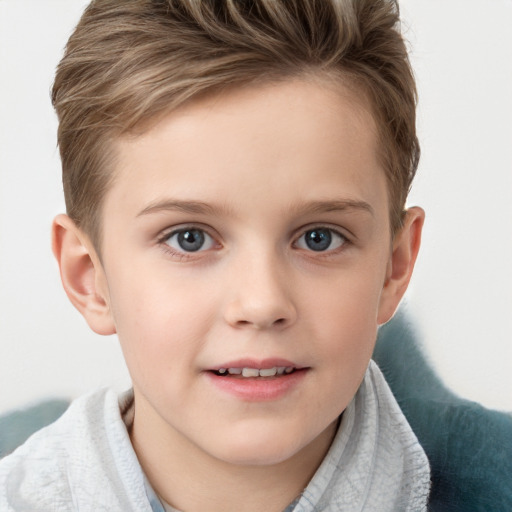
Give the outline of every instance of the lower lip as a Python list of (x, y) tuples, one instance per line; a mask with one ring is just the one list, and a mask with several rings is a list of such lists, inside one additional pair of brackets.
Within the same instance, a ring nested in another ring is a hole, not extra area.
[(221, 390), (245, 401), (260, 401), (260, 402), (277, 400), (283, 397), (294, 389), (306, 376), (308, 369), (300, 369), (290, 374), (269, 378), (263, 378), (259, 377), (253, 378), (245, 378), (220, 376), (212, 372), (205, 373), (212, 383)]

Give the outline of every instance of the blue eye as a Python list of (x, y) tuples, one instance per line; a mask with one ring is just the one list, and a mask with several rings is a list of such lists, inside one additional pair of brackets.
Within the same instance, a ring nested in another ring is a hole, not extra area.
[(187, 228), (173, 231), (166, 240), (165, 243), (174, 250), (181, 252), (196, 252), (211, 249), (215, 244), (215, 243), (211, 236), (202, 230), (195, 228)]
[(330, 250), (334, 250), (344, 245), (347, 241), (345, 237), (333, 230), (328, 228), (317, 228), (306, 231), (299, 239), (296, 244), (299, 248), (310, 250), (317, 252), (324, 252)]

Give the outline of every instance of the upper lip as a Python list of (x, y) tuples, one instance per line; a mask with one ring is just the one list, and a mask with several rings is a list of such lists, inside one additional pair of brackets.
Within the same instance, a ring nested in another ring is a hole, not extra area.
[(217, 371), (220, 369), (239, 368), (270, 369), (276, 367), (292, 367), (295, 369), (305, 368), (290, 360), (279, 358), (256, 359), (250, 358), (243, 358), (227, 362), (208, 368), (212, 371)]

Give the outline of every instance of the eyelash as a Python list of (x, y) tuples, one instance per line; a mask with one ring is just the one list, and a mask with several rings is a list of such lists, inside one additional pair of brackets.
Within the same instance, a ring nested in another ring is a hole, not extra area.
[[(208, 232), (203, 226), (189, 225), (183, 227), (173, 228), (164, 232), (157, 240), (158, 245), (167, 253), (181, 261), (192, 259), (197, 254), (208, 251), (216, 246), (221, 248), (221, 244), (217, 242), (215, 237)], [(338, 253), (344, 250), (351, 242), (348, 237), (332, 227), (321, 225), (312, 226), (300, 229), (300, 235), (294, 241), (292, 246), (296, 248), (313, 254), (317, 257), (327, 257)], [(207, 237), (211, 240), (212, 247), (207, 247), (205, 250), (201, 245), (197, 250), (189, 251), (174, 248), (168, 243), (173, 237), (193, 231), (198, 232)], [(329, 244), (333, 242), (332, 238), (339, 238), (340, 245), (332, 249), (320, 250), (316, 251), (313, 249), (299, 246), (299, 241), (309, 233), (316, 232), (328, 232), (331, 238)]]

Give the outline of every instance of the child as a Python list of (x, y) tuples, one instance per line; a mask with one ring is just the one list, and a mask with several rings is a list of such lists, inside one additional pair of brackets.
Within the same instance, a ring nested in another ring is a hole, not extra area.
[(77, 400), (60, 420), (40, 432), (0, 464), (0, 510), (210, 511), (425, 510), (429, 489), (429, 463), (377, 367), (370, 361), (378, 326), (390, 320), (409, 282), (419, 247), (424, 214), (420, 208), (403, 209), (420, 154), (415, 132), (415, 86), (398, 26), (398, 6), (390, 0), (202, 0), (98, 0), (91, 3), (71, 37), (56, 76), (52, 98), (59, 118), (59, 136), (67, 214), (54, 219), (53, 246), (67, 295), (96, 333), (118, 334), (134, 388), (120, 397), (105, 389)]

